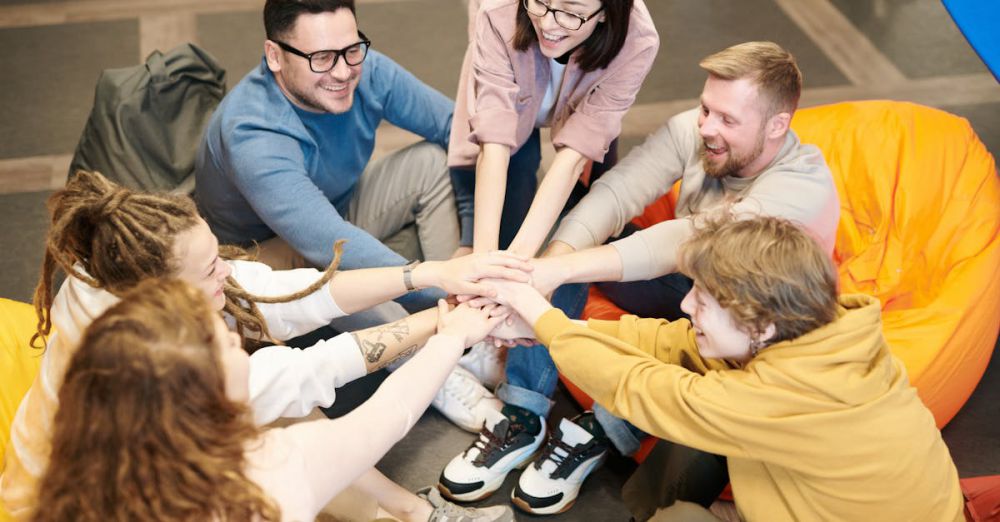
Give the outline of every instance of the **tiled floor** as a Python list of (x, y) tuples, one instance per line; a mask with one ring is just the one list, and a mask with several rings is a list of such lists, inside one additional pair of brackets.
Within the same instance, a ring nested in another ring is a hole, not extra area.
[[(43, 202), (50, 188), (60, 185), (92, 102), (94, 85), (101, 69), (137, 64), (152, 48), (166, 48), (183, 41), (195, 41), (211, 52), (227, 70), (230, 86), (259, 62), (263, 37), (258, 0), (0, 0), (0, 69), (5, 72), (0, 89), (0, 221), (0, 295), (28, 301), (35, 282), (46, 220)], [(805, 76), (804, 105), (862, 98), (895, 98), (941, 107), (967, 118), (995, 156), (1000, 150), (1000, 87), (966, 44), (938, 0), (645, 0), (661, 34), (661, 48), (654, 67), (624, 125), (622, 143), (627, 150), (674, 112), (693, 106), (705, 77), (696, 65), (703, 56), (737, 42), (754, 39), (775, 40), (795, 53)], [(451, 96), (455, 92), (459, 67), (465, 47), (465, 11), (461, 0), (359, 0), (359, 23), (378, 49), (397, 60), (430, 85)], [(996, 359), (969, 405), (944, 432), (963, 475), (1000, 473), (1000, 429), (994, 421), (1000, 401), (1000, 365)], [(431, 411), (381, 465), (385, 472), (411, 489), (434, 482), (442, 465), (472, 439)], [(622, 459), (598, 471), (573, 510), (552, 520), (623, 520), (626, 515), (616, 492), (632, 466)], [(385, 128), (378, 149), (390, 149), (410, 138), (400, 132)], [(556, 409), (571, 414), (574, 407), (563, 398)], [(357, 386), (358, 391), (374, 383), (366, 380)]]

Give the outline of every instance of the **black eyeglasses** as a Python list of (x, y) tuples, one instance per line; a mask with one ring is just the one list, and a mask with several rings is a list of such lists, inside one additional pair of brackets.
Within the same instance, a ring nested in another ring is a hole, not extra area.
[(359, 65), (365, 60), (371, 42), (360, 30), (358, 33), (362, 40), (345, 48), (337, 50), (320, 50), (308, 54), (278, 40), (272, 40), (282, 49), (288, 52), (307, 59), (312, 71), (318, 73), (324, 73), (334, 69), (341, 55), (349, 66)]
[(523, 0), (523, 4), (527, 12), (535, 17), (542, 18), (552, 11), (554, 19), (559, 26), (572, 31), (579, 30), (582, 25), (594, 17), (604, 9), (604, 4), (595, 12), (587, 16), (583, 16), (559, 9), (555, 9), (540, 0)]

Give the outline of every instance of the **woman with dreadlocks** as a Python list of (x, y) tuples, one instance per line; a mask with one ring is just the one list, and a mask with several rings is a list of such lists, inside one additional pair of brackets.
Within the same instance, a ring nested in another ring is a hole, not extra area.
[[(40, 484), (38, 506), (32, 517), (33, 522), (90, 521), (312, 521), (330, 499), (376, 463), (417, 421), (465, 348), (485, 336), (505, 316), (490, 317), (491, 308), (475, 309), (462, 304), (449, 312), (447, 303), (440, 301), (437, 330), (420, 352), (385, 380), (372, 397), (349, 414), (334, 420), (315, 420), (264, 430), (254, 427), (249, 415), (248, 356), (240, 346), (240, 339), (212, 309), (204, 293), (181, 281), (155, 278), (140, 282), (88, 327), (68, 366), (59, 394), (60, 405), (53, 423), (51, 462)], [(464, 521), (479, 520), (460, 510), (434, 520)], [(505, 522), (514, 520), (510, 510), (498, 507), (491, 510), (506, 514)]]
[[(477, 281), (491, 273), (525, 281), (525, 261), (499, 253), (405, 267), (393, 267), (336, 272), (338, 256), (325, 272), (309, 269), (274, 271), (264, 264), (233, 258), (239, 252), (220, 252), (217, 240), (200, 217), (192, 200), (185, 196), (139, 193), (116, 185), (98, 173), (80, 171), (48, 200), (52, 219), (34, 302), (39, 319), (37, 333), (32, 342), (43, 341), (45, 350), (39, 374), (21, 404), (15, 418), (4, 472), (0, 480), (0, 496), (14, 516), (24, 516), (36, 501), (38, 477), (44, 472), (50, 450), (51, 426), (65, 369), (85, 328), (130, 288), (151, 277), (178, 277), (204, 292), (216, 310), (223, 311), (229, 326), (241, 335), (250, 357), (249, 400), (255, 423), (264, 424), (281, 417), (302, 417), (316, 406), (329, 406), (335, 400), (334, 389), (419, 348), (434, 331), (438, 311), (431, 309), (389, 324), (331, 338), (303, 351), (280, 346), (263, 346), (310, 332), (336, 318), (399, 296), (416, 288), (438, 286), (451, 293), (477, 293), (485, 291)], [(357, 487), (373, 496), (386, 511), (404, 520), (427, 520), (435, 506), (403, 489), (373, 469), (358, 480)], [(68, 275), (57, 293), (52, 295), (58, 270)]]

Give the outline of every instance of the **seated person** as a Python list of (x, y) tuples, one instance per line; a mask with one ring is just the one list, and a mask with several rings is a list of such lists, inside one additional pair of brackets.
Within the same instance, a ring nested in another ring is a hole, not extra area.
[[(384, 55), (368, 48), (373, 44), (358, 28), (353, 0), (268, 0), (262, 9), (266, 36), (262, 62), (228, 93), (210, 120), (196, 158), (196, 200), (203, 217), (223, 244), (261, 244), (260, 260), (278, 269), (327, 266), (332, 261), (330, 247), (337, 239), (347, 239), (352, 246), (342, 259), (343, 269), (406, 265), (407, 259), (383, 244), (405, 227), (414, 224), (419, 240), (418, 250), (425, 259), (447, 259), (457, 251), (459, 236), (458, 215), (445, 158), (454, 104)], [(369, 163), (374, 147), (376, 129), (384, 120), (427, 140)], [(410, 312), (433, 306), (440, 292), (423, 290), (397, 298)], [(351, 323), (348, 329), (400, 319), (405, 313), (399, 306), (385, 306), (367, 324)]]
[[(611, 412), (655, 436), (728, 458), (728, 475), (742, 521), (839, 520), (964, 521), (957, 471), (932, 417), (910, 385), (903, 365), (891, 352), (882, 335), (879, 300), (865, 295), (837, 295), (837, 270), (823, 247), (792, 222), (771, 216), (738, 221), (730, 219), (704, 224), (678, 249), (678, 268), (695, 282), (680, 306), (691, 318), (672, 321), (625, 316), (617, 321), (572, 322), (528, 284), (497, 282), (498, 301), (507, 304), (533, 326), (538, 340), (546, 345), (560, 372)], [(689, 504), (656, 514), (656, 521), (687, 520)], [(565, 448), (545, 455), (557, 469), (565, 461)], [(638, 520), (646, 520), (652, 512), (633, 512)], [(651, 483), (649, 489), (670, 490)]]
[[(48, 464), (52, 418), (58, 405), (57, 393), (70, 358), (90, 322), (119, 300), (120, 295), (147, 278), (174, 277), (187, 281), (203, 291), (216, 311), (223, 312), (230, 327), (244, 336), (244, 346), (250, 355), (249, 398), (254, 422), (265, 425), (279, 417), (302, 417), (318, 406), (330, 406), (335, 398), (335, 388), (388, 364), (393, 359), (416, 350), (432, 334), (438, 313), (434, 308), (386, 325), (340, 335), (304, 350), (262, 345), (302, 335), (337, 318), (406, 293), (410, 289), (438, 285), (451, 292), (486, 291), (476, 280), (489, 272), (527, 279), (517, 268), (528, 264), (510, 256), (476, 255), (445, 261), (423, 263), (410, 270), (400, 267), (336, 271), (336, 262), (323, 273), (314, 269), (275, 271), (261, 263), (232, 259), (220, 253), (217, 241), (187, 196), (132, 192), (95, 173), (80, 171), (48, 200), (52, 219), (34, 304), (40, 320), (36, 337), (46, 343), (39, 375), (21, 403), (12, 426), (5, 468), (0, 478), (0, 496), (13, 516), (23, 519), (37, 503), (37, 481)], [(432, 507), (372, 469), (357, 486), (402, 520), (427, 520)], [(68, 275), (53, 297), (57, 269)]]
[[(489, 308), (478, 310), (462, 305), (449, 312), (447, 303), (440, 301), (437, 331), (419, 353), (389, 377), (372, 397), (352, 413), (335, 420), (316, 420), (263, 431), (252, 422), (249, 382), (249, 361), (238, 334), (232, 332), (201, 290), (179, 280), (148, 279), (132, 289), (87, 328), (77, 352), (72, 356), (59, 395), (60, 406), (54, 420), (51, 463), (41, 481), (35, 521), (176, 520), (313, 520), (332, 497), (365, 474), (417, 421), (465, 347), (485, 336), (503, 316), (491, 317)], [(449, 513), (436, 513), (432, 520), (514, 520), (509, 508), (493, 507), (472, 514), (452, 505)], [(425, 497), (441, 505), (440, 496), (430, 489)]]
[[(840, 206), (831, 173), (818, 147), (801, 143), (789, 126), (801, 93), (801, 74), (792, 55), (772, 42), (750, 42), (731, 47), (704, 58), (699, 65), (709, 74), (701, 94), (701, 107), (676, 115), (592, 185), (591, 190), (563, 220), (548, 249), (547, 256), (534, 261), (533, 283), (545, 296), (564, 283), (611, 282), (601, 288), (617, 304), (636, 314), (674, 319), (684, 316), (679, 305), (691, 284), (688, 278), (675, 272), (677, 246), (692, 233), (692, 219), (730, 205), (738, 212), (785, 217), (799, 222), (819, 239), (826, 252), (832, 252)], [(490, 446), (498, 455), (485, 460), (502, 465), (485, 466), (468, 458), (468, 451), (456, 456), (443, 471), (441, 483), (461, 501), (490, 494), (483, 485), (499, 486), (510, 469), (524, 463), (546, 439), (545, 424), (558, 376), (546, 349), (518, 347), (507, 351), (506, 380), (495, 393), (504, 403), (503, 414), (524, 420), (513, 424), (506, 436), (512, 440), (525, 428), (525, 444), (503, 444)], [(531, 465), (520, 477), (512, 496), (532, 505), (533, 513), (558, 512), (578, 493), (573, 486)], [(639, 434), (599, 406), (576, 423), (597, 437), (605, 450), (613, 446), (625, 456), (639, 450)], [(675, 220), (660, 223), (607, 245), (598, 246), (620, 231), (647, 206), (670, 191), (676, 181), (682, 182)], [(588, 293), (585, 285), (565, 285), (553, 295), (553, 301), (573, 318), (580, 315)], [(572, 487), (551, 503), (537, 500), (541, 493), (557, 486)], [(576, 442), (551, 438), (552, 444), (562, 442), (574, 447)], [(584, 479), (590, 469), (581, 469)]]

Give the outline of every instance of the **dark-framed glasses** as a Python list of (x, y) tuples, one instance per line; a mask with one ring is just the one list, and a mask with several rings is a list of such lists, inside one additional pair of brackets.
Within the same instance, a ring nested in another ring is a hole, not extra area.
[(582, 25), (594, 17), (604, 9), (603, 3), (599, 9), (590, 15), (584, 16), (558, 9), (552, 8), (550, 4), (546, 3), (541, 0), (523, 0), (523, 4), (527, 12), (535, 17), (542, 18), (550, 12), (552, 13), (555, 21), (559, 26), (572, 31), (579, 30)]
[(310, 53), (306, 53), (278, 40), (272, 40), (283, 50), (308, 60), (310, 68), (313, 72), (324, 73), (333, 70), (341, 56), (348, 65), (353, 66), (359, 65), (365, 60), (371, 42), (364, 34), (359, 31), (360, 41), (350, 46), (337, 50), (321, 50)]

